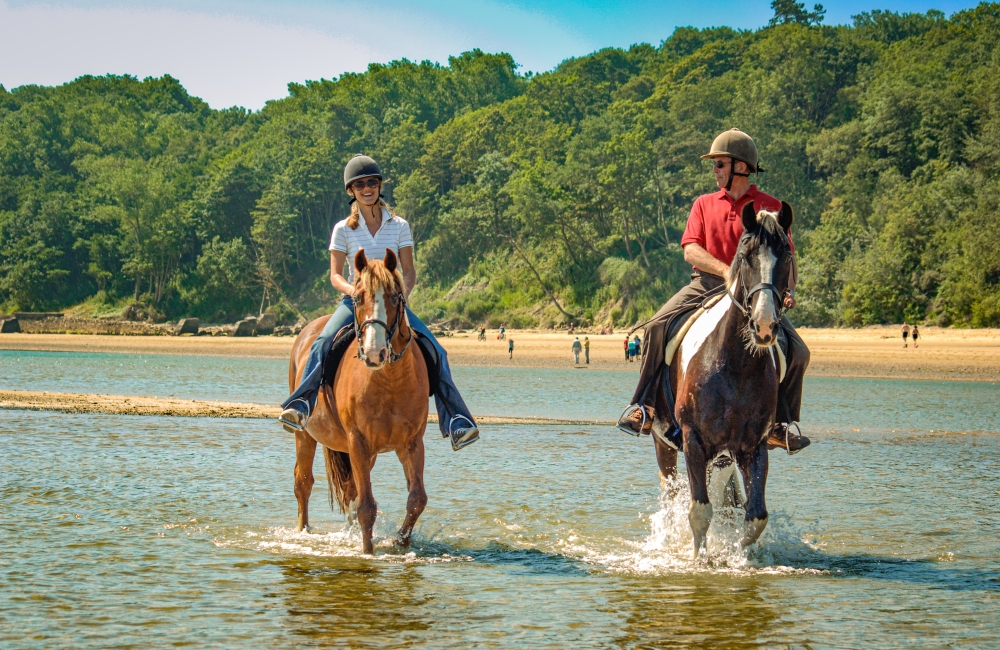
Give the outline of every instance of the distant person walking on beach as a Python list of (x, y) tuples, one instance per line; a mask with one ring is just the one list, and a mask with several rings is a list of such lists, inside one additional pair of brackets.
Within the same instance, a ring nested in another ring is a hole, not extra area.
[(641, 340), (639, 336), (635, 334), (633, 344), (634, 342), (634, 356), (641, 358)]
[(514, 347), (514, 341), (513, 339), (509, 339), (508, 343), (508, 347), (509, 357), (511, 361)]
[(636, 354), (635, 345), (634, 341), (630, 340), (627, 340), (627, 356), (629, 363), (633, 362)]
[(624, 340), (624, 351), (626, 363), (630, 361), (630, 341), (627, 335)]
[(912, 327), (911, 334), (912, 340), (914, 344), (914, 348), (918, 347), (917, 343), (919, 335), (917, 324)]
[(583, 345), (585, 353), (585, 363), (589, 365), (590, 361), (590, 344), (589, 337), (585, 337)]
[(479, 342), (480, 341), (485, 341), (486, 339), (486, 329), (485, 325), (483, 325), (480, 330), (478, 337)]
[(574, 358), (574, 364), (579, 365), (579, 360), (580, 354), (582, 350), (582, 344), (577, 336), (572, 343), (572, 350)]
[(501, 322), (499, 330), (498, 339), (499, 340), (504, 340), (505, 338), (505, 329), (502, 323)]
[(909, 347), (907, 342), (910, 331), (909, 325), (904, 322), (901, 328), (902, 337), (904, 344), (904, 348)]

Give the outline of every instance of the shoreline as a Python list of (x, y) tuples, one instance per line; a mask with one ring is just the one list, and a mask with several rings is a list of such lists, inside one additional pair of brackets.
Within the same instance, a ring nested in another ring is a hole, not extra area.
[[(23, 410), (86, 414), (227, 418), (268, 419), (276, 420), (282, 409), (275, 405), (143, 396), (130, 396), (39, 391), (0, 390), (0, 410)], [(475, 415), (477, 422), (484, 424), (512, 424), (542, 426), (614, 426), (613, 421), (573, 419), (558, 419), (534, 417), (511, 417), (488, 415)], [(429, 412), (428, 423), (437, 423), (437, 415)]]
[[(803, 328), (798, 331), (811, 351), (811, 361), (807, 376), (1000, 382), (1000, 329), (962, 330), (931, 327), (923, 329), (918, 348), (904, 348), (897, 328), (892, 325), (859, 329)], [(443, 336), (439, 340), (448, 352), (451, 364), (457, 366), (616, 370), (638, 371), (638, 363), (625, 363), (622, 346), (624, 334), (601, 335), (579, 332), (578, 337), (589, 336), (591, 344), (591, 365), (574, 365), (570, 347), (574, 337), (564, 332), (517, 330), (508, 331), (508, 336), (515, 341), (514, 359), (508, 358), (506, 341), (497, 341), (495, 331), (488, 331), (487, 341), (478, 341), (474, 332)], [(135, 336), (131, 335), (40, 334), (0, 334), (0, 350), (132, 354), (163, 354), (287, 359), (295, 337)]]

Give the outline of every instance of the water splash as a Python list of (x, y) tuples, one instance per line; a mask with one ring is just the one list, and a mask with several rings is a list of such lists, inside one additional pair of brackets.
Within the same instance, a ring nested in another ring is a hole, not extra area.
[(735, 574), (809, 574), (828, 573), (822, 554), (797, 531), (788, 517), (780, 513), (771, 513), (767, 528), (756, 543), (745, 548), (740, 544), (743, 528), (744, 512), (742, 508), (715, 505), (712, 522), (708, 532), (705, 550), (697, 560), (693, 559), (693, 539), (688, 517), (690, 498), (685, 480), (676, 477), (665, 482), (660, 497), (659, 510), (649, 516), (650, 534), (644, 541), (620, 540), (619, 550), (590, 547), (585, 543), (566, 545), (566, 550), (576, 553), (584, 561), (617, 573), (654, 574), (703, 572)]
[(281, 555), (292, 555), (334, 558), (364, 558), (392, 563), (415, 564), (427, 564), (473, 560), (470, 556), (457, 552), (446, 544), (420, 534), (420, 529), (415, 530), (410, 548), (398, 546), (394, 522), (387, 521), (380, 511), (373, 533), (374, 554), (367, 555), (362, 552), (362, 538), (360, 526), (355, 523), (346, 522), (329, 530), (310, 529), (303, 531), (281, 526), (253, 530), (235, 531), (214, 538), (212, 543), (221, 548), (231, 547), (250, 549)]

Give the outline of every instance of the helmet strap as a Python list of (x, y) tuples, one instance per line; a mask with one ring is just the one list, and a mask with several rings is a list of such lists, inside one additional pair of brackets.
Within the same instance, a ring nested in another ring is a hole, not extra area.
[(736, 158), (731, 158), (731, 169), (728, 181), (725, 189), (727, 192), (731, 191), (733, 181), (735, 176), (745, 177), (749, 178), (750, 174), (748, 173), (740, 173), (735, 171), (735, 166), (737, 162), (738, 162)]

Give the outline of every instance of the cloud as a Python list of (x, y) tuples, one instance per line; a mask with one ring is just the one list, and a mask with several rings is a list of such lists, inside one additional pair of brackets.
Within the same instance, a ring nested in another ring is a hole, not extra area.
[(257, 110), (268, 100), (287, 96), (287, 82), (336, 76), (343, 72), (364, 70), (369, 62), (378, 59), (378, 52), (363, 42), (357, 42), (345, 28), (345, 34), (334, 37), (321, 31), (279, 24), (268, 24), (239, 16), (150, 9), (37, 7), (12, 8), (0, 1), (0, 82), (9, 89), (24, 84), (56, 85), (85, 74), (130, 74), (141, 77), (169, 74), (180, 80), (190, 93), (206, 100), (214, 108), (240, 105)]
[(446, 62), (448, 57), (476, 47), (493, 52), (508, 51), (529, 70), (546, 70), (568, 56), (590, 52), (591, 44), (548, 15), (489, 0), (472, 0), (462, 5), (435, 0), (386, 6), (378, 14), (359, 13), (357, 4), (292, 2), (286, 4), (217, 2), (196, 4), (182, 0), (161, 4), (100, 4), (70, 0), (59, 5), (0, 2), (0, 83), (9, 89), (25, 84), (58, 85), (82, 75), (129, 74), (139, 77), (170, 75), (181, 81), (189, 92), (217, 108), (239, 105), (258, 110), (267, 100), (287, 96), (287, 84), (365, 70), (369, 62), (385, 62), (400, 58)]

